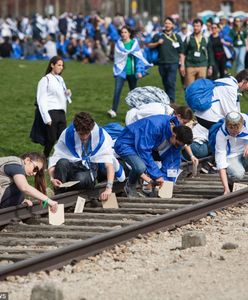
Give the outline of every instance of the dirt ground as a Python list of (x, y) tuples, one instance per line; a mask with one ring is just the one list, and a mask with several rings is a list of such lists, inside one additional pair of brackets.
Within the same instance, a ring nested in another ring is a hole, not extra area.
[[(69, 265), (64, 267), (63, 271), (53, 271), (48, 275), (43, 272), (22, 277), (9, 277), (7, 281), (0, 283), (0, 292), (9, 292), (9, 300), (30, 299), (32, 288), (36, 285), (43, 286), (49, 284), (61, 290), (65, 300), (122, 299), (148, 300), (152, 299), (185, 300), (207, 299), (216, 300), (248, 300), (248, 205), (218, 212), (215, 217), (207, 217), (192, 225), (188, 225), (170, 232), (159, 232), (140, 237), (125, 244), (117, 246), (112, 251), (106, 251), (99, 255), (80, 262), (73, 267)], [(182, 235), (189, 231), (197, 231), (205, 234), (207, 242), (205, 246), (181, 249), (181, 243)], [(226, 250), (222, 249), (222, 245), (229, 242), (235, 244), (237, 248)]]

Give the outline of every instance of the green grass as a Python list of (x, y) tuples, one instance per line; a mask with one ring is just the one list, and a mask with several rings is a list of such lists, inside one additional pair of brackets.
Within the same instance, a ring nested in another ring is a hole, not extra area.
[[(44, 61), (35, 61), (37, 62), (8, 60), (4, 59), (0, 61), (0, 110), (1, 115), (0, 124), (0, 156), (19, 155), (30, 150), (35, 151), (43, 151), (42, 146), (33, 143), (28, 139), (34, 116), (34, 102), (36, 94), (36, 89), (38, 81), (43, 75), (47, 66), (48, 62)], [(63, 75), (68, 88), (72, 90), (73, 96), (72, 98), (73, 102), (69, 105), (67, 115), (67, 123), (71, 122), (75, 113), (81, 111), (87, 111), (91, 113), (98, 124), (103, 125), (114, 120), (107, 118), (106, 111), (111, 107), (114, 85), (114, 81), (112, 73), (112, 65), (101, 66), (99, 65), (84, 65), (77, 62), (67, 62)], [(139, 81), (138, 86), (152, 85), (162, 87), (161, 79), (155, 66), (144, 79)], [(120, 122), (124, 125), (125, 114), (128, 108), (124, 100), (128, 90), (126, 83), (121, 96), (122, 98), (117, 117), (114, 121)], [(178, 77), (176, 93), (177, 103), (184, 104), (184, 93)], [(242, 97), (242, 107), (244, 112), (248, 111), (247, 97)]]

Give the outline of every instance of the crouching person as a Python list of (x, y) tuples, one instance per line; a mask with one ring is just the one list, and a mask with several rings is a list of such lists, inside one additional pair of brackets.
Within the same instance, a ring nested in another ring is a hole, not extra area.
[(235, 180), (240, 180), (244, 177), (245, 173), (248, 169), (248, 115), (236, 112), (231, 112), (227, 114), (223, 123), (218, 130), (216, 135), (215, 154), (215, 158), (224, 190), (224, 194), (228, 194), (232, 188), (233, 184)]
[[(164, 180), (176, 181), (180, 164), (180, 155), (181, 149), (185, 144), (190, 145), (193, 137), (191, 129), (188, 127), (183, 125), (179, 125), (179, 121), (175, 116), (159, 115), (155, 115), (150, 117), (144, 118), (135, 122), (130, 125), (125, 127), (115, 143), (114, 148), (116, 152), (131, 168), (125, 190), (129, 198), (135, 198), (141, 196), (136, 190), (136, 186), (140, 178), (141, 178), (147, 182), (162, 186)], [(158, 166), (153, 157), (153, 151), (158, 151), (161, 161), (161, 167)]]
[(102, 128), (97, 125), (89, 113), (81, 112), (76, 114), (72, 124), (63, 131), (55, 147), (54, 155), (49, 160), (49, 171), (50, 179), (56, 190), (62, 183), (70, 181), (78, 181), (80, 182), (67, 190), (92, 189), (96, 182), (98, 167), (99, 164), (104, 164), (106, 169), (107, 177), (107, 183), (105, 191), (101, 193), (100, 200), (107, 200), (112, 191), (113, 182), (115, 176), (120, 181), (124, 181), (125, 177), (124, 170), (114, 155), (113, 147), (113, 141), (107, 132)]
[[(20, 158), (15, 156), (3, 157), (0, 158), (0, 208), (5, 208), (18, 205), (25, 203), (29, 206), (33, 205), (32, 201), (25, 199), (25, 195), (27, 195), (37, 199), (41, 201), (45, 204), (48, 204), (53, 212), (56, 212), (57, 208), (57, 202), (50, 199), (46, 196), (46, 189), (44, 172), (46, 157), (36, 152), (24, 153)], [(34, 177), (35, 184), (35, 188), (30, 185), (25, 177)]]

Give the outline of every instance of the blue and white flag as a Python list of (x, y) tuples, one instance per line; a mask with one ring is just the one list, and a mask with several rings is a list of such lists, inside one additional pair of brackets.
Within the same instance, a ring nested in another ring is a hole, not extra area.
[(121, 39), (119, 39), (116, 44), (115, 47), (114, 67), (113, 68), (114, 76), (116, 76), (120, 75), (123, 71), (126, 65), (128, 56), (130, 54), (141, 60), (146, 67), (148, 68), (153, 66), (153, 64), (150, 64), (144, 57), (138, 42), (135, 38), (131, 49), (129, 50), (125, 49), (124, 43), (123, 43)]
[(73, 124), (72, 124), (64, 130), (61, 135), (58, 142), (55, 146), (55, 150), (53, 156), (49, 160), (49, 168), (56, 165), (57, 161), (62, 158), (65, 158), (72, 162), (81, 161), (85, 167), (89, 168), (90, 164), (88, 163), (112, 163), (114, 167), (115, 173), (116, 178), (121, 182), (125, 180), (125, 174), (123, 169), (114, 155), (113, 145), (113, 141), (107, 132), (96, 124), (92, 130), (88, 148), (87, 151), (84, 151), (84, 147), (76, 130)]

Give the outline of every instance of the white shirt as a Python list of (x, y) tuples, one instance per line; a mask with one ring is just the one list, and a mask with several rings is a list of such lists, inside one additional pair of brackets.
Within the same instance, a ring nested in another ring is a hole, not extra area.
[[(244, 147), (248, 142), (248, 135), (243, 137), (233, 137), (228, 134), (226, 136), (223, 132), (227, 133), (225, 129), (225, 123), (224, 123), (217, 133), (216, 136), (215, 155), (215, 159), (217, 166), (218, 169), (223, 169), (228, 167), (228, 163), (227, 159), (230, 158), (238, 156), (244, 152)], [(241, 132), (246, 133), (248, 134), (248, 117), (247, 115), (242, 113), (243, 119), (244, 117), (245, 124), (243, 127)], [(231, 153), (228, 153), (228, 147), (229, 148), (229, 152)]]
[(201, 111), (196, 111), (195, 114), (196, 116), (209, 121), (214, 122), (218, 122), (218, 121), (226, 116), (226, 114), (232, 111), (240, 112), (240, 104), (238, 101), (238, 84), (235, 78), (233, 77), (227, 77), (229, 78), (224, 78), (216, 80), (217, 82), (221, 82), (229, 84), (225, 86), (218, 86), (214, 88), (213, 93), (213, 101), (218, 99), (221, 100), (213, 103), (212, 102), (212, 106), (208, 110), (200, 112)]
[(49, 40), (45, 43), (44, 48), (46, 51), (46, 53), (49, 58), (50, 59), (55, 56), (57, 56), (57, 52), (56, 43), (50, 40)]
[(151, 103), (144, 104), (142, 105), (138, 107), (140, 108), (133, 108), (128, 111), (126, 115), (125, 122), (127, 126), (137, 121), (138, 120), (154, 115), (158, 115), (163, 114), (169, 115), (173, 114), (174, 110), (168, 105), (166, 105), (166, 106), (160, 103), (153, 102)]
[(209, 133), (208, 129), (207, 129), (199, 124), (198, 122), (193, 128), (192, 130), (193, 134), (193, 141), (199, 143), (199, 144), (203, 144), (204, 142), (208, 142), (208, 133)]
[(67, 105), (67, 101), (71, 104), (71, 98), (65, 94), (67, 90), (64, 81), (62, 77), (58, 75), (53, 75), (49, 73), (40, 80), (38, 84), (37, 91), (37, 101), (42, 118), (45, 124), (51, 122), (51, 118), (48, 112), (50, 110), (64, 110), (66, 113)]

